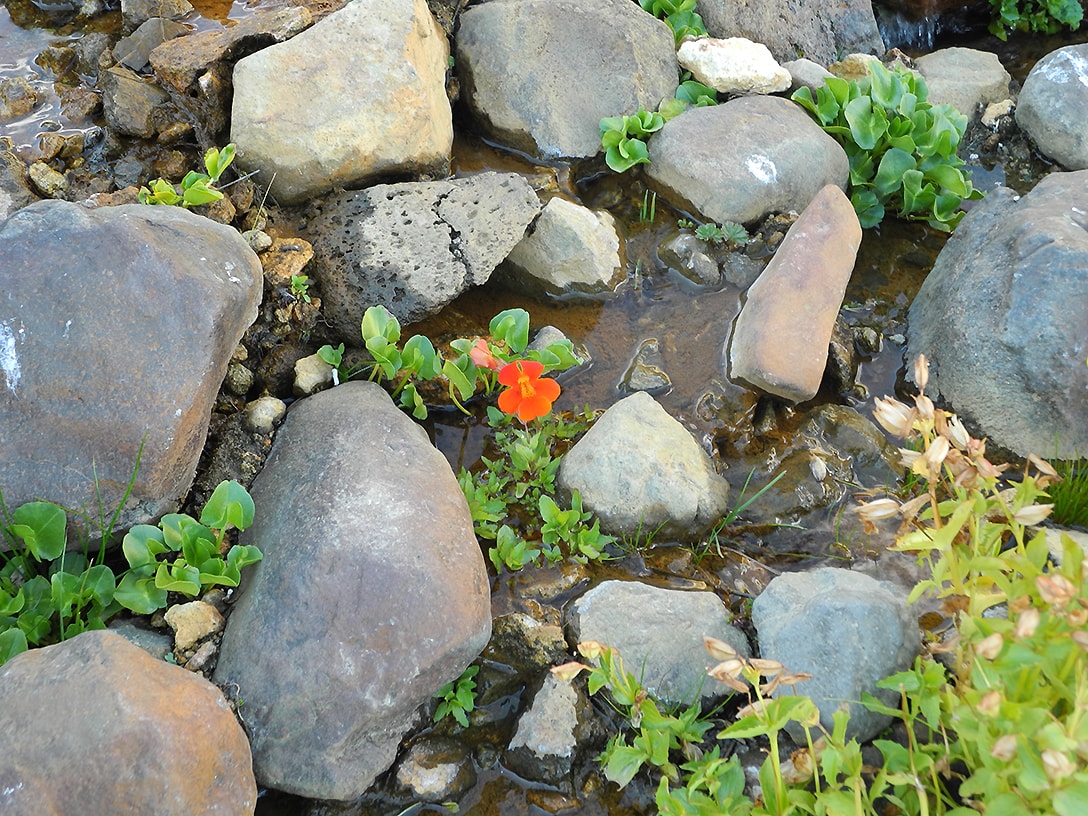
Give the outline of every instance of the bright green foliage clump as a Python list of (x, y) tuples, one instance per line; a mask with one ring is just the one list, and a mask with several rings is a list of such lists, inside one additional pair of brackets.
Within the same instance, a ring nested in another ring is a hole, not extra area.
[(182, 178), (180, 195), (171, 182), (161, 178), (152, 181), (149, 187), (141, 187), (138, 194), (139, 203), (153, 205), (179, 205), (187, 208), (207, 204), (223, 198), (223, 193), (215, 188), (222, 174), (235, 158), (236, 152), (235, 144), (231, 143), (222, 149), (210, 148), (204, 156), (206, 174), (191, 170)]
[(253, 522), (253, 501), (242, 485), (232, 481), (220, 483), (203, 509), (199, 522), (184, 514), (166, 515), (158, 526), (137, 525), (124, 537), (122, 550), (129, 567), (118, 577), (104, 561), (105, 542), (95, 560), (77, 552), (66, 552), (67, 514), (60, 506), (46, 502), (29, 502), (9, 513), (0, 500), (0, 534), (12, 551), (0, 554), (0, 664), (33, 646), (45, 645), (69, 638), (87, 630), (102, 629), (110, 618), (124, 609), (146, 615), (166, 606), (168, 591), (196, 598), (210, 585), (238, 586), (241, 569), (262, 559), (257, 547), (236, 545), (225, 548), (225, 536), (231, 528), (243, 530)]
[(673, 32), (675, 42), (678, 46), (682, 39), (687, 36), (700, 37), (708, 34), (701, 16), (696, 11), (696, 0), (639, 0), (641, 7), (646, 11), (663, 20)]
[(433, 696), (441, 701), (437, 707), (433, 719), (436, 723), (451, 715), (462, 727), (467, 728), (469, 724), (467, 715), (475, 709), (476, 685), (474, 678), (479, 671), (479, 666), (472, 665), (468, 667), (459, 678), (441, 687)]
[(680, 83), (673, 98), (663, 102), (658, 112), (639, 110), (633, 115), (606, 117), (600, 120), (601, 143), (604, 150), (606, 165), (615, 172), (622, 173), (638, 164), (649, 163), (647, 138), (662, 128), (666, 122), (679, 115), (691, 107), (704, 107), (718, 104), (716, 90), (693, 80), (689, 79)]
[[(622, 786), (647, 765), (661, 770), (656, 802), (660, 813), (744, 816), (811, 815), (988, 816), (1080, 816), (1088, 812), (1088, 556), (1066, 536), (1060, 562), (1052, 560), (1044, 534), (1030, 532), (1052, 509), (1038, 502), (1057, 474), (1036, 456), (1011, 484), (985, 456), (985, 442), (970, 437), (959, 421), (919, 393), (912, 406), (893, 400), (877, 400), (876, 418), (887, 430), (907, 440), (902, 462), (919, 478), (920, 494), (906, 502), (886, 497), (863, 504), (858, 511), (865, 525), (893, 517), (902, 523), (895, 550), (916, 553), (930, 575), (911, 592), (912, 602), (924, 595), (940, 600), (951, 618), (946, 638), (934, 637), (912, 668), (880, 681), (878, 687), (899, 692), (898, 705), (888, 705), (865, 693), (861, 701), (867, 708), (893, 717), (903, 726), (873, 741), (876, 754), (864, 754), (856, 739), (846, 739), (849, 712), (837, 710), (827, 731), (811, 698), (791, 692), (809, 676), (790, 674), (778, 661), (743, 657), (725, 643), (704, 637), (708, 651), (719, 662), (708, 673), (748, 700), (709, 746), (703, 736), (718, 719), (664, 714), (606, 645), (584, 642), (578, 649), (597, 666), (573, 663), (552, 670), (566, 679), (588, 670), (590, 694), (607, 690), (626, 723), (601, 757), (606, 777)], [(767, 755), (758, 775), (763, 796), (753, 802), (743, 794), (744, 777), (735, 760), (722, 760), (730, 739), (766, 739)], [(787, 758), (780, 754), (779, 735), (793, 722), (806, 735), (804, 745)], [(927, 372), (921, 360), (914, 379), (924, 387)], [(952, 671), (932, 656), (941, 652), (950, 654)]]
[[(457, 355), (445, 360), (428, 337), (416, 334), (400, 345), (401, 327), (399, 321), (382, 305), (366, 309), (361, 326), (362, 337), (369, 359), (354, 368), (344, 365), (344, 343), (335, 348), (327, 344), (318, 350), (318, 356), (337, 371), (337, 382), (365, 373), (371, 381), (390, 380), (393, 397), (417, 419), (425, 419), (429, 413), (419, 387), (423, 382), (444, 380), (452, 403), (466, 412), (461, 403), (473, 396), (481, 385), (486, 393), (497, 387), (496, 373), (502, 365), (515, 359), (539, 361), (547, 371), (564, 370), (579, 364), (570, 341), (566, 339), (552, 343), (542, 350), (527, 350), (529, 339), (529, 314), (521, 308), (502, 311), (489, 322), (489, 340), (460, 338), (452, 341), (449, 346)], [(485, 358), (490, 365), (476, 364), (474, 357), (482, 363)]]
[(479, 475), (463, 469), (457, 478), (468, 502), (477, 536), (484, 542), (493, 542), (487, 553), (495, 569), (516, 571), (531, 564), (554, 563), (566, 558), (583, 563), (604, 558), (606, 548), (615, 539), (600, 532), (599, 521), (583, 510), (580, 495), (574, 491), (569, 508), (562, 507), (557, 500), (556, 475), (561, 461), (557, 446), (585, 432), (592, 414), (587, 413), (569, 420), (555, 413), (541, 419), (532, 429), (516, 425), (511, 417), (494, 408), (488, 408), (489, 422), (496, 431), (493, 443), (500, 456), (481, 458), (483, 469)]
[(1083, 19), (1084, 10), (1079, 0), (989, 0), (994, 17), (989, 26), (990, 32), (1002, 40), (1006, 40), (1009, 31), (1016, 31), (1051, 34), (1055, 34), (1065, 28), (1077, 31)]
[(905, 69), (890, 70), (874, 60), (870, 66), (870, 74), (858, 81), (831, 77), (814, 94), (805, 86), (790, 97), (813, 115), (824, 130), (841, 144), (850, 160), (850, 198), (864, 229), (878, 225), (888, 210), (903, 219), (924, 220), (937, 229), (952, 231), (965, 214), (959, 207), (964, 200), (981, 198), (981, 193), (973, 189), (969, 175), (960, 169), (964, 163), (956, 154), (968, 120), (950, 105), (931, 105), (927, 100), (928, 89), (923, 78)]
[(1088, 527), (1088, 460), (1083, 458), (1057, 464), (1056, 469), (1062, 480), (1048, 487), (1048, 495), (1055, 506), (1051, 518), (1058, 524)]

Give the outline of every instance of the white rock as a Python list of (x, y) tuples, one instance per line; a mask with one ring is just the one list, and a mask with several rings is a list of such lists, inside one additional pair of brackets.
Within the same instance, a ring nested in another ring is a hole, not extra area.
[(680, 65), (691, 72), (695, 79), (723, 93), (751, 93), (768, 94), (784, 91), (791, 86), (791, 74), (776, 61), (767, 47), (744, 38), (716, 39), (712, 37), (685, 41), (680, 47), (677, 54)]

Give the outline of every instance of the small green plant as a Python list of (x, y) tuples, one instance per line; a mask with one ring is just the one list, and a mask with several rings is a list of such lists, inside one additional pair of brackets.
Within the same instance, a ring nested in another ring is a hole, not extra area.
[(683, 220), (677, 224), (682, 228), (694, 228), (695, 235), (701, 240), (719, 246), (725, 243), (741, 246), (747, 243), (750, 239), (749, 233), (742, 225), (728, 221), (720, 225), (713, 223), (707, 223), (696, 226), (692, 221)]
[(399, 321), (382, 305), (366, 309), (361, 325), (361, 331), (368, 359), (354, 368), (344, 365), (345, 346), (325, 345), (317, 351), (318, 356), (335, 369), (337, 382), (364, 374), (372, 381), (390, 380), (393, 397), (417, 419), (425, 419), (429, 413), (419, 386), (425, 382), (441, 380), (445, 382), (451, 402), (467, 414), (462, 401), (471, 398), (481, 386), (486, 393), (498, 387), (500, 371), (511, 362), (528, 361), (541, 364), (544, 371), (561, 371), (579, 364), (569, 340), (553, 342), (543, 349), (528, 350), (529, 314), (523, 309), (507, 309), (491, 319), (489, 326), (490, 338), (457, 338), (449, 344), (454, 355), (445, 360), (426, 336), (414, 335), (400, 346), (401, 327)]
[(161, 178), (153, 180), (148, 187), (141, 187), (138, 194), (139, 203), (153, 205), (179, 205), (186, 208), (204, 205), (223, 198), (223, 194), (215, 187), (224, 171), (234, 160), (236, 153), (235, 145), (231, 142), (222, 149), (210, 148), (204, 156), (205, 173), (190, 171), (184, 177), (180, 185), (180, 194), (173, 184)]
[(235, 545), (226, 550), (225, 537), (230, 529), (245, 529), (253, 520), (253, 502), (238, 482), (223, 482), (216, 488), (202, 512), (200, 522), (182, 513), (165, 516), (159, 526), (139, 525), (126, 535), (121, 548), (128, 565), (118, 581), (113, 569), (105, 563), (105, 535), (98, 557), (90, 560), (85, 553), (67, 552), (67, 512), (50, 502), (29, 502), (8, 513), (0, 495), (0, 534), (12, 551), (0, 555), (0, 664), (26, 649), (67, 639), (89, 629), (102, 629), (110, 618), (124, 609), (146, 615), (166, 606), (168, 591), (196, 597), (209, 585), (238, 586), (241, 569), (262, 559), (256, 547)]
[(1082, 459), (1061, 462), (1056, 465), (1055, 469), (1060, 480), (1048, 487), (1048, 493), (1054, 507), (1051, 519), (1058, 524), (1069, 526), (1088, 527), (1088, 460)]
[(1009, 31), (1055, 34), (1064, 29), (1077, 30), (1083, 20), (1084, 8), (1078, 0), (988, 0), (994, 17), (989, 26), (989, 31), (1003, 41), (1007, 39)]
[(697, 37), (708, 35), (707, 30), (701, 17), (696, 11), (696, 0), (639, 0), (640, 6), (646, 11), (663, 20), (674, 33), (674, 40), (677, 45), (687, 36)]
[(433, 718), (433, 722), (439, 722), (448, 716), (452, 716), (462, 727), (468, 727), (469, 723), (467, 715), (475, 709), (476, 688), (475, 677), (479, 671), (479, 666), (473, 665), (467, 668), (458, 679), (444, 685), (434, 694), (435, 698), (440, 700)]
[(623, 173), (638, 164), (649, 163), (648, 148), (645, 139), (651, 134), (661, 129), (665, 123), (665, 118), (659, 113), (640, 110), (634, 114), (627, 116), (606, 117), (600, 120), (601, 143), (605, 151), (605, 161), (609, 168), (618, 173)]
[(656, 214), (656, 204), (657, 196), (656, 192), (651, 192), (647, 190), (644, 193), (642, 204), (639, 214), (639, 221), (643, 223), (651, 223), (655, 220)]
[(290, 281), (290, 292), (296, 299), (301, 300), (307, 303), (311, 303), (311, 298), (309, 291), (310, 280), (308, 276), (304, 275), (292, 275)]
[(481, 457), (482, 472), (478, 474), (462, 469), (457, 478), (468, 502), (477, 537), (484, 542), (492, 542), (487, 555), (497, 571), (516, 571), (543, 560), (553, 564), (565, 558), (583, 563), (606, 558), (605, 548), (614, 542), (613, 537), (603, 534), (589, 512), (584, 511), (577, 490), (572, 494), (569, 508), (562, 507), (556, 499), (557, 487), (555, 481), (560, 462), (559, 446), (585, 431), (592, 414), (587, 411), (570, 419), (556, 413), (544, 417), (532, 428), (515, 425), (510, 416), (491, 406), (488, 410), (489, 423), (495, 430), (493, 444), (499, 455)]
[(923, 220), (936, 229), (952, 231), (966, 213), (959, 206), (966, 200), (981, 198), (982, 192), (975, 190), (956, 152), (966, 128), (968, 119), (949, 105), (931, 105), (927, 100), (928, 89), (923, 77), (905, 69), (890, 70), (873, 60), (869, 75), (857, 81), (831, 77), (814, 94), (805, 86), (794, 93), (791, 99), (805, 108), (846, 151), (850, 169), (849, 183), (851, 201), (864, 229), (878, 225), (890, 210), (902, 219)]

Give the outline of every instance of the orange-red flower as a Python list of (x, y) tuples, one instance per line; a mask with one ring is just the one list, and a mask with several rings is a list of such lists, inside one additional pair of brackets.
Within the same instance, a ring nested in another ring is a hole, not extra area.
[(498, 406), (503, 412), (516, 415), (523, 423), (546, 415), (550, 412), (553, 402), (559, 397), (561, 390), (559, 384), (553, 379), (541, 377), (544, 367), (542, 363), (530, 360), (510, 362), (500, 370), (498, 376), (499, 383), (508, 387), (498, 396)]

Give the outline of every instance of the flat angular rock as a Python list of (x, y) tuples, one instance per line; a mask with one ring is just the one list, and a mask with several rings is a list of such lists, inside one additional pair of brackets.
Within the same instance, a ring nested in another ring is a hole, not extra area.
[(1050, 53), (1038, 62), (1024, 81), (1015, 112), (1016, 122), (1033, 140), (1041, 152), (1073, 171), (1088, 168), (1088, 59), (1088, 44), (1063, 47)]
[(788, 232), (768, 266), (749, 289), (746, 300), (737, 319), (729, 348), (730, 376), (792, 402), (804, 402), (817, 394), (827, 362), (828, 346), (861, 240), (862, 230), (850, 201), (838, 187), (829, 184), (815, 197)]
[(509, 744), (503, 762), (526, 779), (553, 785), (561, 784), (569, 775), (577, 756), (584, 752), (579, 746), (586, 738), (593, 716), (589, 702), (576, 686), (549, 673), (527, 709), (520, 716), (515, 733)]
[(849, 170), (846, 152), (795, 103), (776, 97), (755, 96), (736, 98), (718, 106), (691, 109), (668, 122), (648, 143), (651, 164), (645, 166), (646, 177), (672, 201), (691, 206), (709, 221), (751, 224), (773, 212), (802, 211), (823, 186), (833, 184), (846, 188)]
[(706, 671), (716, 663), (706, 651), (703, 638), (707, 635), (726, 642), (744, 657), (751, 654), (745, 635), (730, 624), (728, 610), (713, 592), (692, 592), (660, 588), (632, 581), (605, 581), (574, 601), (568, 609), (566, 624), (572, 642), (595, 641), (619, 650), (627, 671), (642, 677), (643, 684), (660, 698), (676, 704), (689, 704), (697, 700), (708, 702), (727, 693), (725, 687), (707, 676)]
[[(876, 683), (890, 675), (908, 668), (919, 651), (920, 635), (915, 615), (907, 608), (905, 589), (849, 570), (822, 568), (806, 572), (785, 574), (775, 577), (753, 603), (752, 620), (756, 628), (762, 657), (781, 662), (790, 673), (810, 673), (813, 678), (795, 685), (796, 693), (809, 695), (820, 710), (821, 724), (830, 732), (836, 708), (844, 704), (851, 710), (847, 738), (855, 737), (862, 743), (879, 733), (890, 721), (890, 717), (868, 711), (860, 702), (862, 693), (871, 693), (888, 705), (899, 705), (898, 693), (876, 687)], [(790, 732), (800, 736), (800, 729)]]
[(996, 54), (967, 48), (945, 48), (919, 57), (916, 61), (917, 68), (926, 81), (929, 92), (928, 99), (932, 104), (950, 104), (972, 121), (978, 119), (981, 107), (1008, 98), (1011, 76), (1005, 69)]
[(549, 294), (599, 293), (610, 289), (623, 270), (620, 252), (620, 242), (613, 217), (606, 211), (595, 211), (561, 198), (550, 199), (525, 237), (515, 246), (506, 259), (506, 267), (517, 285), (531, 289), (542, 289)]
[(0, 808), (6, 816), (59, 816), (132, 813), (178, 816), (205, 813), (244, 816), (255, 812), (257, 792), (247, 738), (220, 690), (196, 674), (154, 658), (116, 633), (92, 630), (60, 644), (21, 653), (0, 668), (0, 730), (11, 737), (0, 757)]
[(672, 96), (678, 84), (674, 40), (669, 27), (627, 0), (495, 0), (470, 6), (461, 16), (456, 43), (456, 70), (462, 82), (462, 98), (486, 130), (502, 143), (547, 158), (596, 156), (601, 150), (599, 128), (600, 118), (633, 113), (639, 109), (656, 110), (662, 98)]
[(638, 392), (614, 404), (596, 422), (583, 438), (562, 458), (557, 481), (566, 490), (579, 490), (585, 507), (600, 518), (602, 529), (618, 534), (648, 534), (654, 531), (685, 537), (699, 534), (718, 521), (727, 510), (728, 486), (692, 435), (646, 392)]
[(345, 343), (361, 345), (360, 322), (367, 307), (382, 304), (405, 325), (433, 314), (471, 286), (483, 284), (521, 239), (542, 205), (523, 176), (491, 172), (447, 181), (376, 185), (362, 191), (331, 196), (322, 203), (321, 214), (310, 221), (306, 232), (313, 242), (312, 274), (320, 281), (324, 314)]
[(702, 38), (683, 42), (676, 53), (681, 66), (691, 72), (694, 79), (720, 92), (730, 94), (746, 93), (767, 94), (785, 91), (790, 85), (791, 79), (790, 72), (777, 63), (765, 45), (743, 38)]
[(804, 56), (827, 67), (842, 54), (854, 51), (883, 54), (885, 47), (877, 26), (872, 4), (867, 0), (838, 0), (831, 4), (823, 0), (762, 0), (758, 2), (737, 2), (733, 0), (699, 0), (698, 9), (708, 31), (714, 37), (743, 37), (765, 44), (778, 61), (787, 61)]
[(1088, 373), (1085, 346), (1088, 303), (1088, 170), (1050, 174), (1023, 198), (1006, 188), (997, 188), (969, 212), (941, 252), (911, 306), (908, 322), (910, 331), (905, 360), (910, 378), (915, 357), (923, 352), (931, 362), (927, 395), (947, 401), (974, 433), (1023, 457), (1034, 452), (1045, 457), (1076, 458), (1088, 451)]
[(256, 256), (236, 231), (178, 207), (134, 205), (89, 209), (69, 202), (49, 201), (26, 206), (0, 225), (0, 421), (0, 486), (9, 509), (38, 498), (97, 512), (96, 475), (107, 515), (117, 506), (142, 452), (133, 492), (117, 523), (123, 529), (173, 511), (189, 488), (206, 436), (211, 409), (237, 342), (255, 318), (262, 293), (261, 266)]
[(369, 0), (363, 3), (351, 3), (289, 40), (242, 59), (235, 65), (231, 139), (238, 147), (238, 162), (247, 169), (259, 171), (276, 199), (285, 204), (296, 204), (340, 187), (358, 187), (380, 175), (442, 171), (448, 164), (452, 143), (452, 114), (445, 88), (449, 54), (446, 38), (423, 0)]
[(350, 382), (295, 403), (279, 431), (271, 455), (250, 491), (259, 512), (241, 541), (259, 546), (265, 559), (248, 570), (225, 631), (214, 681), (238, 685), (244, 698), (257, 778), (264, 785), (310, 798), (348, 800), (358, 797), (394, 760), (399, 742), (415, 721), (415, 713), (445, 683), (457, 678), (487, 643), (490, 633), (490, 595), (483, 559), (465, 499), (445, 458), (430, 444), (423, 429), (393, 405), (387, 393), (372, 383)]

